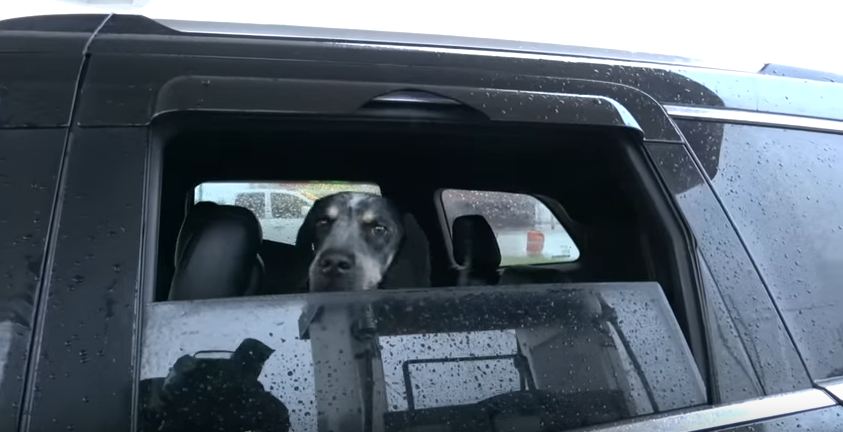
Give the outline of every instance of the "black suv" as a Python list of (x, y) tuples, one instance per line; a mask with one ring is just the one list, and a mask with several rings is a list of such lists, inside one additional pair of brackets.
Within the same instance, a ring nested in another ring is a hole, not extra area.
[[(0, 431), (224, 430), (229, 431), (535, 431), (579, 429), (609, 431), (786, 430), (843, 430), (843, 87), (838, 76), (772, 65), (754, 74), (708, 69), (675, 59), (614, 52), (378, 33), (160, 22), (137, 16), (70, 15), (21, 18), (0, 23)], [(407, 227), (399, 253), (376, 291), (309, 293), (305, 273), (314, 252), (296, 234), (314, 199), (347, 189), (384, 195), (399, 208)], [(474, 221), (471, 230), (454, 230), (458, 219)], [(456, 244), (475, 244), (464, 257)]]

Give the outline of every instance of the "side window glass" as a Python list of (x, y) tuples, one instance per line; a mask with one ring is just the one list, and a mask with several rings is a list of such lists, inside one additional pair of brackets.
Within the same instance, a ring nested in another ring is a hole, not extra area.
[(533, 196), (515, 193), (468, 190), (446, 189), (441, 192), (441, 199), (449, 229), (453, 228), (454, 220), (461, 216), (474, 215), (483, 216), (492, 228), (501, 252), (501, 266), (573, 262), (579, 258), (580, 251), (566, 230), (546, 205)]
[(265, 194), (261, 192), (255, 192), (251, 193), (238, 193), (234, 201), (234, 205), (247, 208), (253, 212), (260, 219), (264, 219), (266, 215), (265, 212)]
[(355, 293), (323, 293), (319, 296), (274, 297), (153, 303), (145, 308), (140, 393), (142, 430), (236, 430), (297, 431), (342, 430), (371, 421), (373, 431), (445, 430), (468, 421), (484, 430), (546, 430), (546, 424), (564, 430), (705, 404), (705, 387), (661, 287), (654, 282), (585, 284), (578, 286), (498, 286), (464, 290), (408, 291), (379, 290)]
[(753, 257), (807, 365), (813, 380), (843, 375), (843, 316), (839, 313), (843, 305), (843, 212), (843, 136), (839, 135), (743, 125), (723, 125), (722, 139), (703, 133), (711, 123), (687, 121), (678, 121), (687, 137), (696, 137), (691, 144), (697, 154), (718, 155), (708, 149), (719, 147), (719, 162), (715, 168), (706, 165), (706, 171)]
[(234, 182), (208, 182), (198, 185), (194, 190), (194, 202), (207, 201), (225, 205), (233, 205), (247, 208), (255, 214), (261, 224), (264, 240), (290, 244), (294, 244), (299, 229), (307, 213), (316, 199), (335, 193), (348, 191), (380, 194), (380, 189), (378, 185), (365, 183), (315, 181), (311, 182), (284, 182), (262, 183)]

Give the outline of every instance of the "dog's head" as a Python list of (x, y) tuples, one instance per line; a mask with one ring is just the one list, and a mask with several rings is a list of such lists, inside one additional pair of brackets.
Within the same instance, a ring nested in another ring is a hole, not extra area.
[(316, 201), (305, 219), (302, 229), (309, 237), (315, 255), (309, 269), (309, 287), (311, 291), (330, 291), (372, 289), (377, 288), (397, 252), (404, 234), (400, 213), (388, 200), (377, 195), (364, 193), (344, 192), (325, 197)]

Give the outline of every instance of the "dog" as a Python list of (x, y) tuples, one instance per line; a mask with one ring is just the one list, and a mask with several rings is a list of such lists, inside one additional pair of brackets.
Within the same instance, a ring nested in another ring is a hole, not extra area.
[(308, 287), (311, 292), (328, 291), (348, 291), (377, 289), (400, 247), (405, 233), (400, 212), (390, 201), (378, 195), (358, 192), (342, 192), (321, 198), (315, 202), (305, 218), (302, 229), (308, 236), (314, 255), (308, 271)]

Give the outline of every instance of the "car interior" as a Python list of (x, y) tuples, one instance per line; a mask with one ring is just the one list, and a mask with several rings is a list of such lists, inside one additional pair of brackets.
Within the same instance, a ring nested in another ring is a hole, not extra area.
[[(639, 135), (629, 129), (412, 120), (376, 121), (197, 114), (178, 114), (159, 119), (155, 125), (152, 160), (160, 160), (160, 181), (151, 184), (152, 211), (158, 214), (157, 243), (154, 302), (262, 295), (307, 295), (307, 269), (314, 253), (301, 236), (291, 245), (262, 238), (259, 222), (252, 212), (242, 207), (195, 201), (194, 187), (206, 182), (274, 182), (340, 181), (378, 185), (382, 194), (396, 204), (403, 215), (406, 232), (403, 244), (380, 286), (381, 290), (412, 288), (438, 289), (596, 282), (656, 282), (662, 289), (704, 377), (705, 359), (695, 295), (696, 270), (691, 239), (641, 147)], [(580, 251), (576, 261), (501, 266), (501, 253), (490, 222), (481, 215), (468, 214), (455, 218), (449, 227), (442, 203), (442, 191), (448, 189), (521, 193), (536, 197), (553, 213)]]
[[(643, 152), (638, 151), (627, 131), (581, 128), (488, 126), (482, 129), (461, 125), (405, 126), (393, 124), (362, 128), (352, 123), (331, 122), (316, 125), (248, 120), (246, 124), (196, 129), (183, 122), (164, 147), (156, 300), (166, 299), (177, 267), (191, 268), (202, 256), (184, 256), (186, 241), (222, 241), (243, 246), (243, 250), (230, 249), (244, 260), (222, 259), (238, 266), (231, 269), (203, 268), (238, 275), (229, 279), (244, 282), (231, 289), (232, 296), (249, 292), (280, 294), (303, 292), (304, 285), (287, 282), (303, 265), (294, 247), (258, 238), (257, 222), (235, 206), (193, 205), (193, 187), (206, 181), (304, 181), (339, 180), (377, 184), (383, 193), (416, 222), (406, 237), (428, 251), (411, 258), (415, 267), (429, 268), (429, 274), (407, 282), (385, 283), (383, 288), (456, 286), (455, 271), (461, 258), (456, 256), (448, 234), (454, 229), (454, 244), (464, 236), (487, 247), (476, 247), (473, 273), (486, 274), (487, 283), (497, 276), (515, 283), (621, 281), (659, 281), (672, 303), (681, 301), (683, 274), (689, 265), (681, 260), (681, 230)], [(524, 193), (538, 197), (553, 212), (582, 252), (577, 262), (498, 268), (500, 259), (488, 222), (481, 217), (462, 218), (452, 227), (443, 226), (440, 191), (446, 188)], [(228, 225), (240, 225), (239, 233), (225, 231)], [(228, 236), (242, 236), (236, 243)], [(195, 293), (204, 299), (214, 295)], [(194, 253), (209, 248), (193, 247)]]

